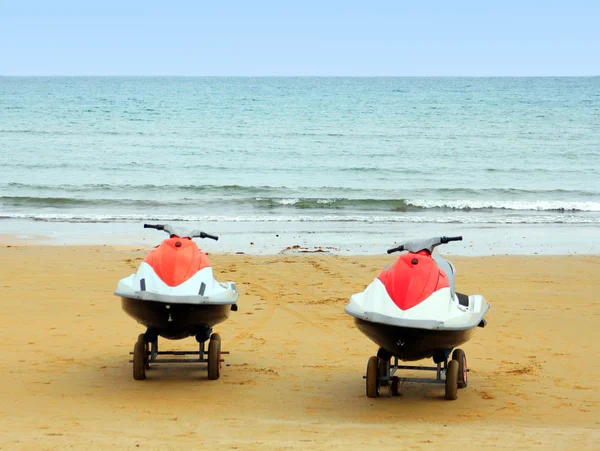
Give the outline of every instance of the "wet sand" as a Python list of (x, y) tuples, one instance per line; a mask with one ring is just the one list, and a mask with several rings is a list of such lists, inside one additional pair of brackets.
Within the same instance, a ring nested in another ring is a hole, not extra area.
[[(444, 401), (442, 386), (406, 383), (400, 397), (388, 397), (385, 387), (379, 399), (366, 398), (363, 377), (368, 357), (376, 353), (376, 346), (356, 330), (343, 309), (350, 294), (362, 290), (392, 257), (356, 257), (315, 254), (264, 256), (236, 255), (210, 255), (218, 280), (235, 280), (240, 292), (239, 311), (214, 329), (223, 337), (223, 349), (229, 351), (219, 381), (207, 380), (205, 365), (157, 365), (149, 371), (147, 381), (133, 381), (129, 355), (138, 334), (145, 330), (121, 310), (120, 300), (112, 294), (119, 279), (134, 272), (145, 250), (107, 247), (1, 245), (0, 250), (0, 285), (2, 296), (2, 326), (0, 330), (0, 449), (96, 448), (145, 449), (315, 449), (320, 448), (383, 449), (464, 447), (600, 449), (600, 363), (597, 356), (600, 339), (600, 256), (463, 257), (452, 259), (457, 268), (457, 288), (464, 293), (482, 293), (491, 302), (487, 328), (477, 330), (472, 340), (463, 346), (471, 370), (469, 384), (456, 401)], [(161, 349), (194, 349), (195, 341), (191, 338), (179, 341), (161, 340)]]

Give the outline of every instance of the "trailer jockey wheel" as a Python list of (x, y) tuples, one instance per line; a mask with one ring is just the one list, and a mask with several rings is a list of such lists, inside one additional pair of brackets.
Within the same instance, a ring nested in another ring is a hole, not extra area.
[(379, 361), (379, 377), (383, 377), (387, 378), (384, 380), (380, 380), (380, 386), (388, 386), (389, 380), (388, 382), (387, 376), (388, 378), (388, 368), (389, 360), (390, 359), (386, 360), (380, 358)]
[(392, 396), (400, 396), (400, 388), (399, 390), (400, 382), (400, 378), (396, 376), (393, 376), (391, 380), (390, 388), (390, 392)]

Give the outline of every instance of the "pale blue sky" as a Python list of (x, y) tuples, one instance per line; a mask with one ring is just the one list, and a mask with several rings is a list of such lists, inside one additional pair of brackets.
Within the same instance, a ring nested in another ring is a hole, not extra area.
[(54, 1), (0, 0), (0, 75), (355, 75), (359, 76), (540, 75), (600, 75), (600, 1), (459, 1), (311, 1), (154, 1)]

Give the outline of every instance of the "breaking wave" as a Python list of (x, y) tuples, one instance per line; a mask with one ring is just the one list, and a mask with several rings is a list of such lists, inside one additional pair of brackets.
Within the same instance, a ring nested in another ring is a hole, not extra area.
[[(229, 187), (219, 187), (219, 195), (186, 197), (181, 193), (175, 196), (162, 195), (162, 199), (152, 199), (148, 189), (144, 188), (138, 192), (137, 198), (113, 198), (109, 197), (95, 198), (80, 196), (74, 197), (0, 196), (0, 207), (6, 207), (27, 209), (34, 208), (76, 208), (145, 207), (171, 208), (175, 206), (185, 206), (193, 208), (219, 204), (224, 208), (230, 207), (237, 208), (241, 205), (249, 205), (256, 209), (279, 210), (293, 209), (298, 210), (367, 211), (373, 211), (394, 213), (428, 211), (458, 211), (462, 212), (481, 211), (558, 212), (600, 212), (600, 202), (583, 201), (541, 200), (536, 201), (516, 200), (428, 200), (383, 198), (313, 197), (292, 196), (288, 197), (273, 197), (268, 195), (277, 189), (266, 187), (255, 187), (245, 190), (233, 185)], [(235, 192), (237, 196), (228, 196), (224, 191), (229, 190)], [(257, 196), (256, 192), (262, 190), (263, 196)], [(204, 187), (202, 193), (209, 192)]]

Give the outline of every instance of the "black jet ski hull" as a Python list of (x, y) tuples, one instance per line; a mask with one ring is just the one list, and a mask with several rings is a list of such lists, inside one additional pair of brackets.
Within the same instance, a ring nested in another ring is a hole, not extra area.
[(452, 349), (468, 341), (474, 333), (474, 328), (465, 330), (433, 330), (403, 327), (371, 322), (355, 318), (355, 324), (360, 331), (375, 343), (403, 361), (414, 361), (432, 357), (438, 361), (442, 361)]
[(225, 321), (229, 316), (232, 306), (228, 304), (221, 305), (215, 304), (167, 304), (159, 302), (121, 297), (123, 310), (131, 317), (164, 338), (174, 340), (202, 334), (217, 324)]

